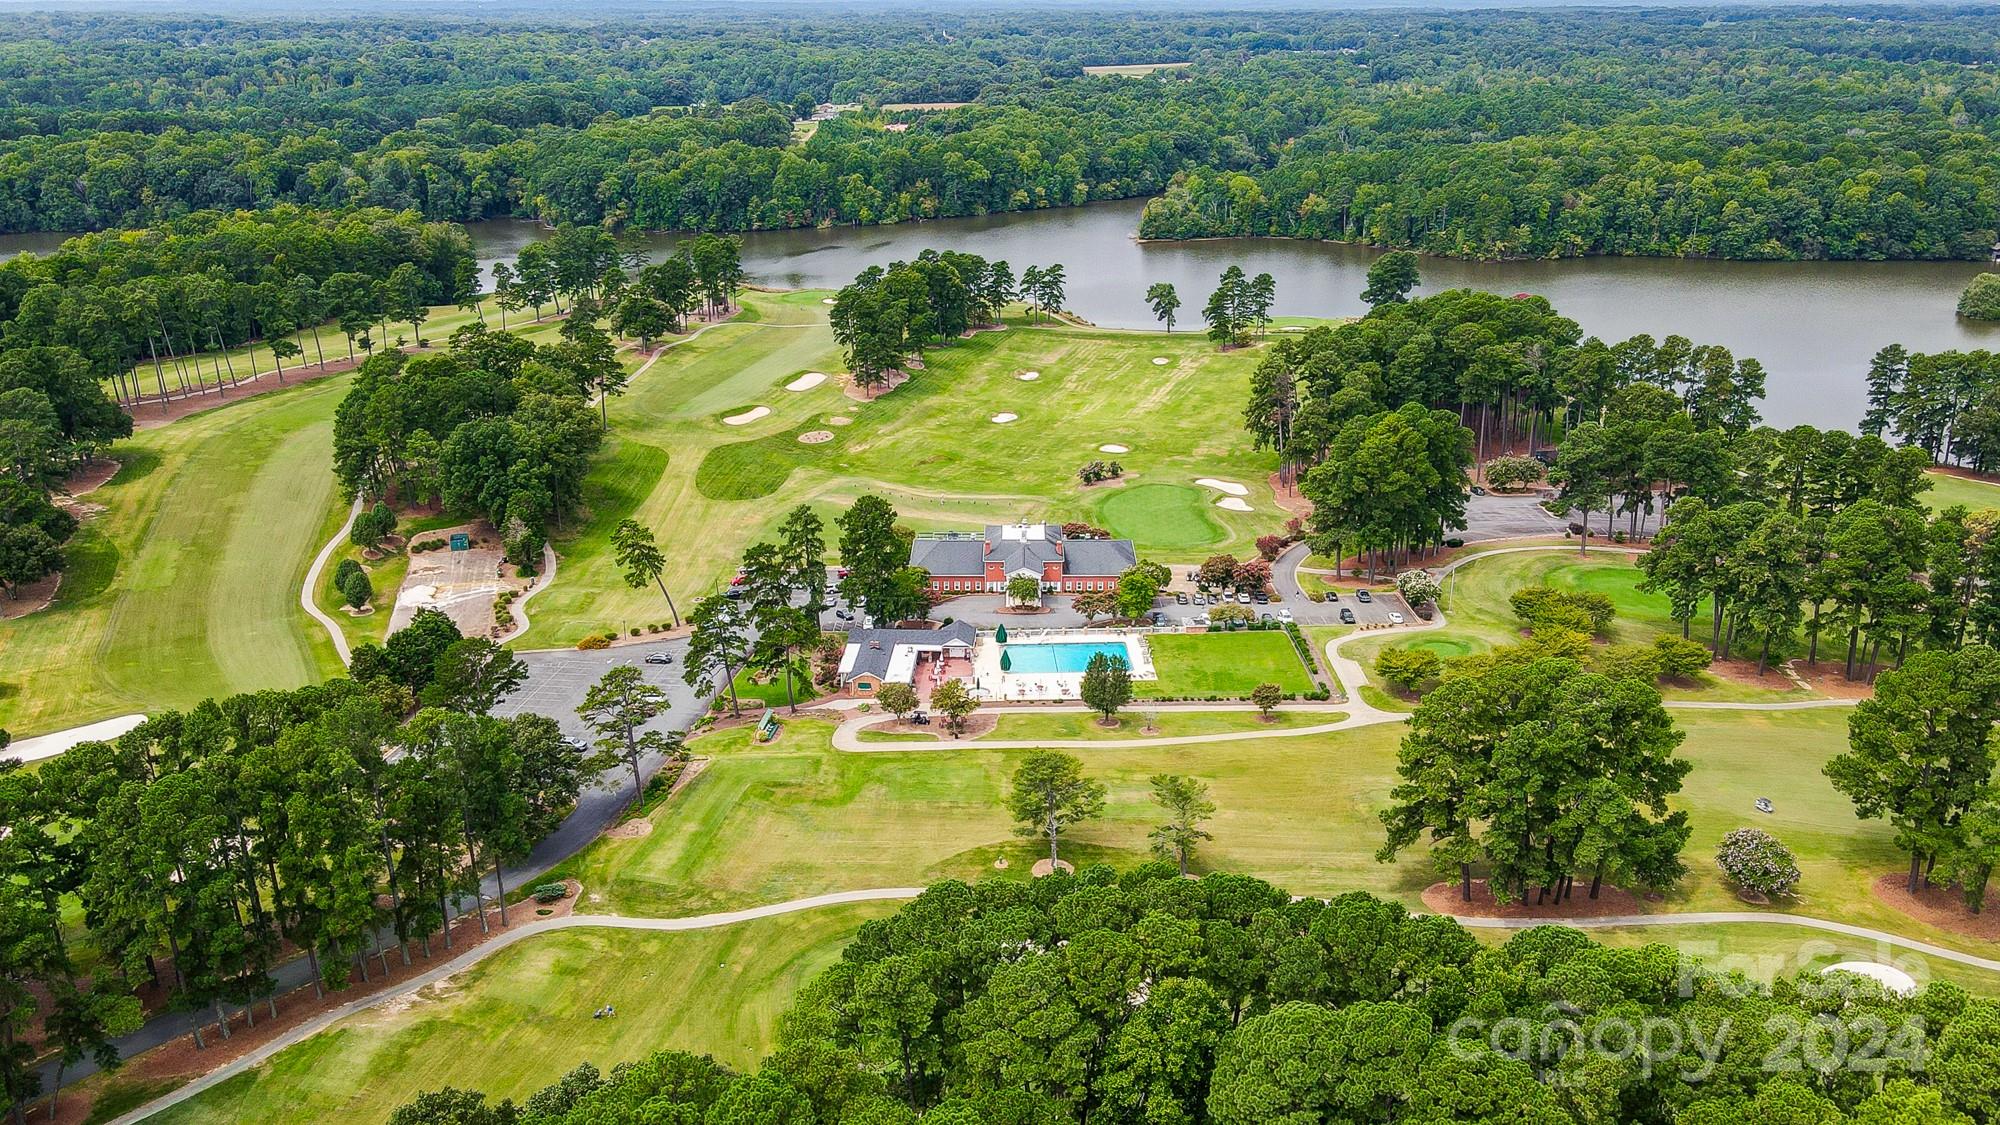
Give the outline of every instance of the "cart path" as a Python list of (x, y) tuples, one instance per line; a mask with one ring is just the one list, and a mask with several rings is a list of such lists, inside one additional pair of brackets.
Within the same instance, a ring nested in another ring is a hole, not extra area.
[(525, 922), (405, 982), (321, 1014), (239, 1058), (113, 1120), (112, 1125), (130, 1125), (188, 1099), (268, 1061), (272, 1056), (313, 1036), (340, 1021), (394, 999), (399, 999), (460, 973), (488, 957), (532, 937), (568, 929), (605, 928), (655, 932), (682, 932), (713, 928), (834, 905), (913, 899), (924, 891), (922, 887), (895, 887), (843, 891), (732, 911), (677, 918), (655, 918), (618, 915), (575, 915)]
[[(249, 1053), (114, 1120), (110, 1125), (131, 1125), (258, 1066), (280, 1052), (349, 1017), (442, 981), (498, 952), (532, 937), (567, 929), (603, 928), (653, 932), (682, 932), (706, 929), (835, 905), (913, 899), (924, 892), (921, 887), (892, 887), (837, 892), (744, 909), (681, 918), (655, 918), (620, 915), (573, 915), (524, 923), (406, 982), (322, 1014)], [(2000, 961), (1868, 928), (1797, 914), (1741, 911), (1719, 912), (1709, 911), (1566, 919), (1456, 917), (1463, 927), (1482, 929), (1525, 929), (1549, 924), (1585, 930), (1690, 925), (1758, 924), (1795, 926), (1873, 942), (1885, 948), (1877, 955), (1896, 949), (2000, 973)]]
[(314, 594), (326, 565), (333, 554), (346, 539), (362, 507), (361, 497), (357, 496), (351, 506), (346, 519), (319, 551), (305, 576), (300, 591), (299, 603), (306, 613), (322, 625), (329, 637), (343, 666), (352, 660), (349, 646), (342, 630), (337, 623), (317, 606)]

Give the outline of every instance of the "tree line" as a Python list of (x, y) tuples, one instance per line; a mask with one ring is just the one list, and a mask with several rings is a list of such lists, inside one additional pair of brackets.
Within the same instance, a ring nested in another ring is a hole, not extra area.
[[(711, 24), (673, 16), (660, 25), (381, 21), (346, 38), (304, 22), (189, 24), (143, 17), (17, 19), (20, 48), (1, 64), (0, 230), (67, 230), (153, 224), (201, 209), (381, 206), (457, 222), (504, 215), (654, 229), (745, 230), (976, 215), (1150, 195), (1145, 236), (1292, 235), (1487, 257), (1607, 253), (1745, 258), (1939, 258), (1984, 256), (1995, 227), (1995, 172), (1978, 156), (1992, 141), (1997, 80), (1970, 64), (1995, 46), (2000, 24), (1981, 12), (1956, 21), (1918, 9), (1888, 9), (1859, 27), (1824, 12), (1756, 12), (1702, 26), (1662, 13), (1479, 12), (1448, 21), (1350, 13), (1310, 22), (1297, 13), (1093, 14), (1019, 25), (986, 13), (789, 16)], [(1088, 77), (1084, 64), (1130, 60), (1195, 62), (1195, 67), (1145, 79)], [(795, 135), (793, 124), (821, 100), (863, 104), (864, 111)], [(897, 101), (971, 103), (936, 113), (878, 110)]]
[(1062, 264), (1026, 267), (1018, 281), (1008, 263), (965, 252), (925, 250), (913, 262), (895, 262), (886, 267), (870, 267), (837, 292), (828, 315), (834, 336), (841, 346), (855, 385), (871, 390), (884, 385), (912, 357), (920, 364), (926, 347), (947, 345), (973, 329), (996, 325), (1006, 307), (1018, 297), (1027, 301), (1032, 312), (1053, 313), (1062, 309), (1066, 277)]
[(355, 677), (291, 691), (256, 692), (156, 715), (113, 741), (84, 743), (30, 771), (10, 762), (0, 775), (0, 930), (0, 1092), (16, 1115), (40, 1093), (36, 1059), (46, 1049), (65, 1067), (86, 1058), (116, 1066), (115, 1040), (142, 1022), (137, 989), (155, 988), (170, 1009), (205, 1014), (192, 1036), (200, 1048), (210, 1027), (226, 1040), (234, 1018), (254, 1027), (260, 1009), (277, 1014), (277, 967), (293, 948), (309, 959), (316, 993), (370, 978), (373, 963), (433, 956), (435, 939), (452, 948), (452, 923), (474, 902), (481, 928), (490, 926), (480, 883), (491, 876), (505, 924), (505, 872), (570, 813), (596, 762), (565, 740), (553, 720), (529, 714), (501, 720), (486, 713), (524, 680), (520, 659), (483, 638), (463, 638), (441, 613), (422, 611), (387, 643), (356, 652)]
[[(1451, 918), (1420, 915), (1360, 892), (1300, 899), (1255, 878), (1221, 873), (1190, 881), (1165, 861), (1118, 873), (1105, 866), (1039, 880), (935, 884), (893, 916), (865, 923), (839, 960), (796, 998), (770, 1055), (744, 1074), (688, 1052), (664, 1051), (604, 1072), (583, 1063), (519, 1103), (452, 1087), (424, 1094), (392, 1115), (395, 1125), (592, 1125), (661, 1120), (786, 1123), (1197, 1122), (1238, 1125), (1283, 1121), (1564, 1125), (1595, 1120), (1691, 1125), (1758, 1119), (1829, 1122), (1965, 1122), (1987, 1111), (1999, 1073), (1985, 1044), (2000, 1028), (2000, 1007), (1941, 981), (1904, 1000), (1861, 978), (1802, 970), (1764, 985), (1722, 973), (1664, 945), (1613, 949), (1569, 928), (1539, 927), (1488, 947)], [(1802, 1051), (1797, 1036), (1881, 1044), (1865, 1056)], [(1657, 1032), (1642, 1050), (1615, 1046), (1644, 1024)]]

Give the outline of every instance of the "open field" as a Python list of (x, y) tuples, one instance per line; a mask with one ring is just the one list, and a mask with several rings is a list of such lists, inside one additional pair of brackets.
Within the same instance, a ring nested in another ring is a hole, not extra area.
[[(1432, 650), (1445, 660), (1485, 652), (1523, 640), (1522, 625), (1509, 604), (1510, 594), (1523, 587), (1542, 583), (1559, 589), (1603, 593), (1613, 601), (1617, 614), (1606, 636), (1612, 644), (1648, 644), (1661, 635), (1678, 635), (1681, 627), (1669, 616), (1667, 598), (1637, 589), (1643, 576), (1628, 553), (1551, 551), (1492, 555), (1461, 567), (1448, 578), (1441, 605), (1450, 624), (1441, 629), (1410, 633), (1391, 630), (1346, 645), (1344, 653), (1360, 662), (1373, 678), (1374, 659), (1388, 646)], [(1779, 691), (1703, 673), (1693, 685), (1663, 689), (1668, 698), (1761, 702), (1810, 697), (1797, 689)], [(1706, 601), (1696, 612), (1695, 639), (1705, 639)], [(1394, 705), (1407, 710), (1407, 702)]]
[[(865, 886), (900, 885), (994, 873), (994, 860), (1008, 859), (1007, 877), (1019, 877), (1042, 848), (1016, 835), (999, 804), (1022, 751), (984, 750), (974, 741), (888, 754), (843, 754), (830, 750), (830, 724), (803, 719), (789, 722), (776, 742), (757, 747), (741, 729), (699, 739), (693, 747), (715, 761), (681, 797), (652, 814), (657, 828), (645, 837), (601, 840), (568, 866), (588, 887), (581, 910), (677, 915)], [(1220, 808), (1198, 866), (1256, 874), (1300, 893), (1328, 894), (1360, 887), (1411, 904), (1434, 876), (1420, 851), (1385, 866), (1372, 858), (1382, 832), (1377, 816), (1393, 785), (1400, 724), (1345, 731), (1192, 746), (1077, 750), (1090, 774), (1110, 787), (1105, 817), (1078, 827), (1063, 854), (1079, 862), (1104, 859), (1124, 864), (1142, 858), (1158, 811), (1150, 802), (1145, 779), (1156, 772), (1183, 772), (1206, 779)], [(1752, 824), (1775, 833), (1796, 853), (1803, 875), (1799, 897), (1774, 908), (1893, 931), (1960, 949), (1976, 944), (1904, 917), (1873, 899), (1870, 882), (1905, 862), (1882, 821), (1861, 821), (1820, 772), (1824, 761), (1845, 748), (1846, 710), (1674, 713), (1694, 768), (1675, 805), (1690, 811), (1689, 875), (1659, 910), (1750, 910), (1723, 883), (1711, 860), (1715, 844), (1728, 830)], [(1759, 815), (1751, 805), (1760, 795), (1772, 798), (1776, 812)], [(1248, 730), (1259, 721), (1247, 712), (1235, 718)]]
[(21, 737), (135, 711), (192, 705), (204, 698), (257, 689), (300, 686), (339, 668), (330, 644), (297, 607), (298, 588), (313, 556), (343, 517), (329, 465), (333, 409), (349, 380), (339, 376), (241, 401), (139, 434), (110, 451), (124, 465), (113, 480), (84, 498), (106, 510), (88, 521), (69, 547), (70, 568), (54, 605), (0, 629), (0, 723)]
[[(656, 529), (670, 562), (666, 578), (677, 597), (688, 601), (719, 588), (744, 548), (800, 503), (810, 504), (828, 524), (855, 497), (871, 491), (887, 497), (912, 529), (960, 529), (1023, 518), (1082, 519), (1134, 538), (1142, 556), (1172, 562), (1228, 550), (1246, 554), (1255, 535), (1273, 527), (1279, 513), (1252, 495), (1257, 512), (1237, 514), (1213, 507), (1214, 493), (1191, 483), (1203, 475), (1254, 483), (1272, 467), (1234, 421), (1257, 348), (1223, 354), (1199, 337), (1017, 324), (926, 353), (926, 369), (902, 386), (864, 403), (844, 395), (836, 378), (801, 393), (784, 387), (803, 372), (843, 370), (819, 291), (744, 294), (744, 315), (668, 351), (611, 406), (612, 438), (586, 486), (587, 517), (555, 536), (563, 561), (562, 579), (537, 598), (531, 645), (568, 645), (589, 632), (658, 620), (658, 594), (625, 586), (607, 549), (609, 529), (628, 515)], [(1083, 489), (1073, 475), (1106, 443), (1126, 444), (1124, 483)], [(739, 427), (721, 421), (756, 405), (771, 414)], [(802, 445), (799, 435), (822, 428), (835, 436), (829, 443)], [(1020, 416), (1008, 425), (988, 421), (1001, 410)], [(1030, 383), (1015, 377), (1029, 369), (1042, 374)]]
[(1918, 498), (1933, 511), (1957, 505), (1976, 511), (2000, 507), (2000, 485), (1950, 474), (1932, 471), (1925, 474), (1932, 487)]
[[(709, 1054), (734, 1067), (749, 1069), (774, 1045), (776, 1021), (798, 989), (830, 964), (864, 921), (893, 912), (895, 903), (829, 907), (684, 934), (585, 929), (556, 932), (530, 939), (405, 1002), (394, 1002), (348, 1020), (280, 1054), (264, 1065), (152, 1118), (164, 1125), (216, 1122), (382, 1122), (404, 1100), (448, 1084), (521, 1100), (586, 1060), (607, 1072), (615, 1065), (667, 1047)], [(607, 1001), (618, 1008), (614, 1019), (594, 1020), (591, 1012)]]
[(1087, 66), (1082, 68), (1085, 74), (1092, 76), (1141, 76), (1159, 71), (1189, 68), (1193, 63), (1185, 61), (1152, 63)]
[(1260, 683), (1276, 683), (1289, 694), (1302, 694), (1313, 690), (1312, 681), (1288, 634), (1274, 630), (1195, 634), (1161, 634), (1148, 637), (1158, 679), (1133, 681), (1136, 698), (1246, 698)]

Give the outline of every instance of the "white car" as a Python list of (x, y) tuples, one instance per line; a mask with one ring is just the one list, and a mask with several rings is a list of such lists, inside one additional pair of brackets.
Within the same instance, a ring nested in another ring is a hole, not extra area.
[(1391, 625), (1400, 625), (1404, 624), (1404, 616), (1399, 612), (1392, 611), (1388, 615), (1388, 620)]
[(1294, 618), (1293, 612), (1287, 607), (1280, 607), (1276, 612), (1277, 621), (1286, 622), (1292, 622)]
[(1209, 627), (1211, 623), (1210, 618), (1205, 614), (1197, 615), (1188, 620), (1188, 624), (1194, 627), (1205, 628)]

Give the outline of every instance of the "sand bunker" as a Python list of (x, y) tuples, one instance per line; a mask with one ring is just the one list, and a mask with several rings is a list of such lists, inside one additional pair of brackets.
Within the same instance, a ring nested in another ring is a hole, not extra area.
[(801, 444), (815, 445), (830, 442), (834, 436), (830, 430), (815, 430), (801, 434), (797, 439)]
[(845, 426), (851, 424), (854, 419), (842, 415), (828, 416), (825, 420), (827, 424), (837, 426)]
[(822, 298), (822, 303), (826, 305), (833, 305), (836, 303), (836, 299), (832, 298)]
[(1247, 496), (1248, 490), (1244, 485), (1227, 481), (1204, 477), (1196, 479), (1195, 483), (1216, 489), (1233, 497)]
[(993, 415), (990, 420), (996, 424), (1003, 424), (1010, 423), (1017, 420), (1018, 416), (1014, 413), (1008, 412), (1001, 412)]
[(770, 408), (759, 405), (739, 414), (723, 418), (726, 425), (737, 426), (746, 425), (768, 416), (771, 412)]
[(1097, 448), (1099, 452), (1110, 454), (1122, 454), (1131, 452), (1129, 447), (1121, 444), (1110, 443), (1101, 445)]
[(1026, 371), (1018, 375), (1017, 378), (1022, 381), (1033, 381), (1039, 379), (1040, 371)]
[(1168, 357), (1155, 357), (1151, 362), (1155, 365), (1162, 366), (1167, 365), (1170, 361)]
[(1248, 512), (1253, 510), (1251, 506), (1241, 498), (1230, 496), (1219, 499), (1214, 503), (1217, 507), (1233, 511)]
[(807, 372), (786, 385), (786, 390), (794, 392), (801, 392), (815, 388), (825, 382), (828, 377), (824, 372)]

